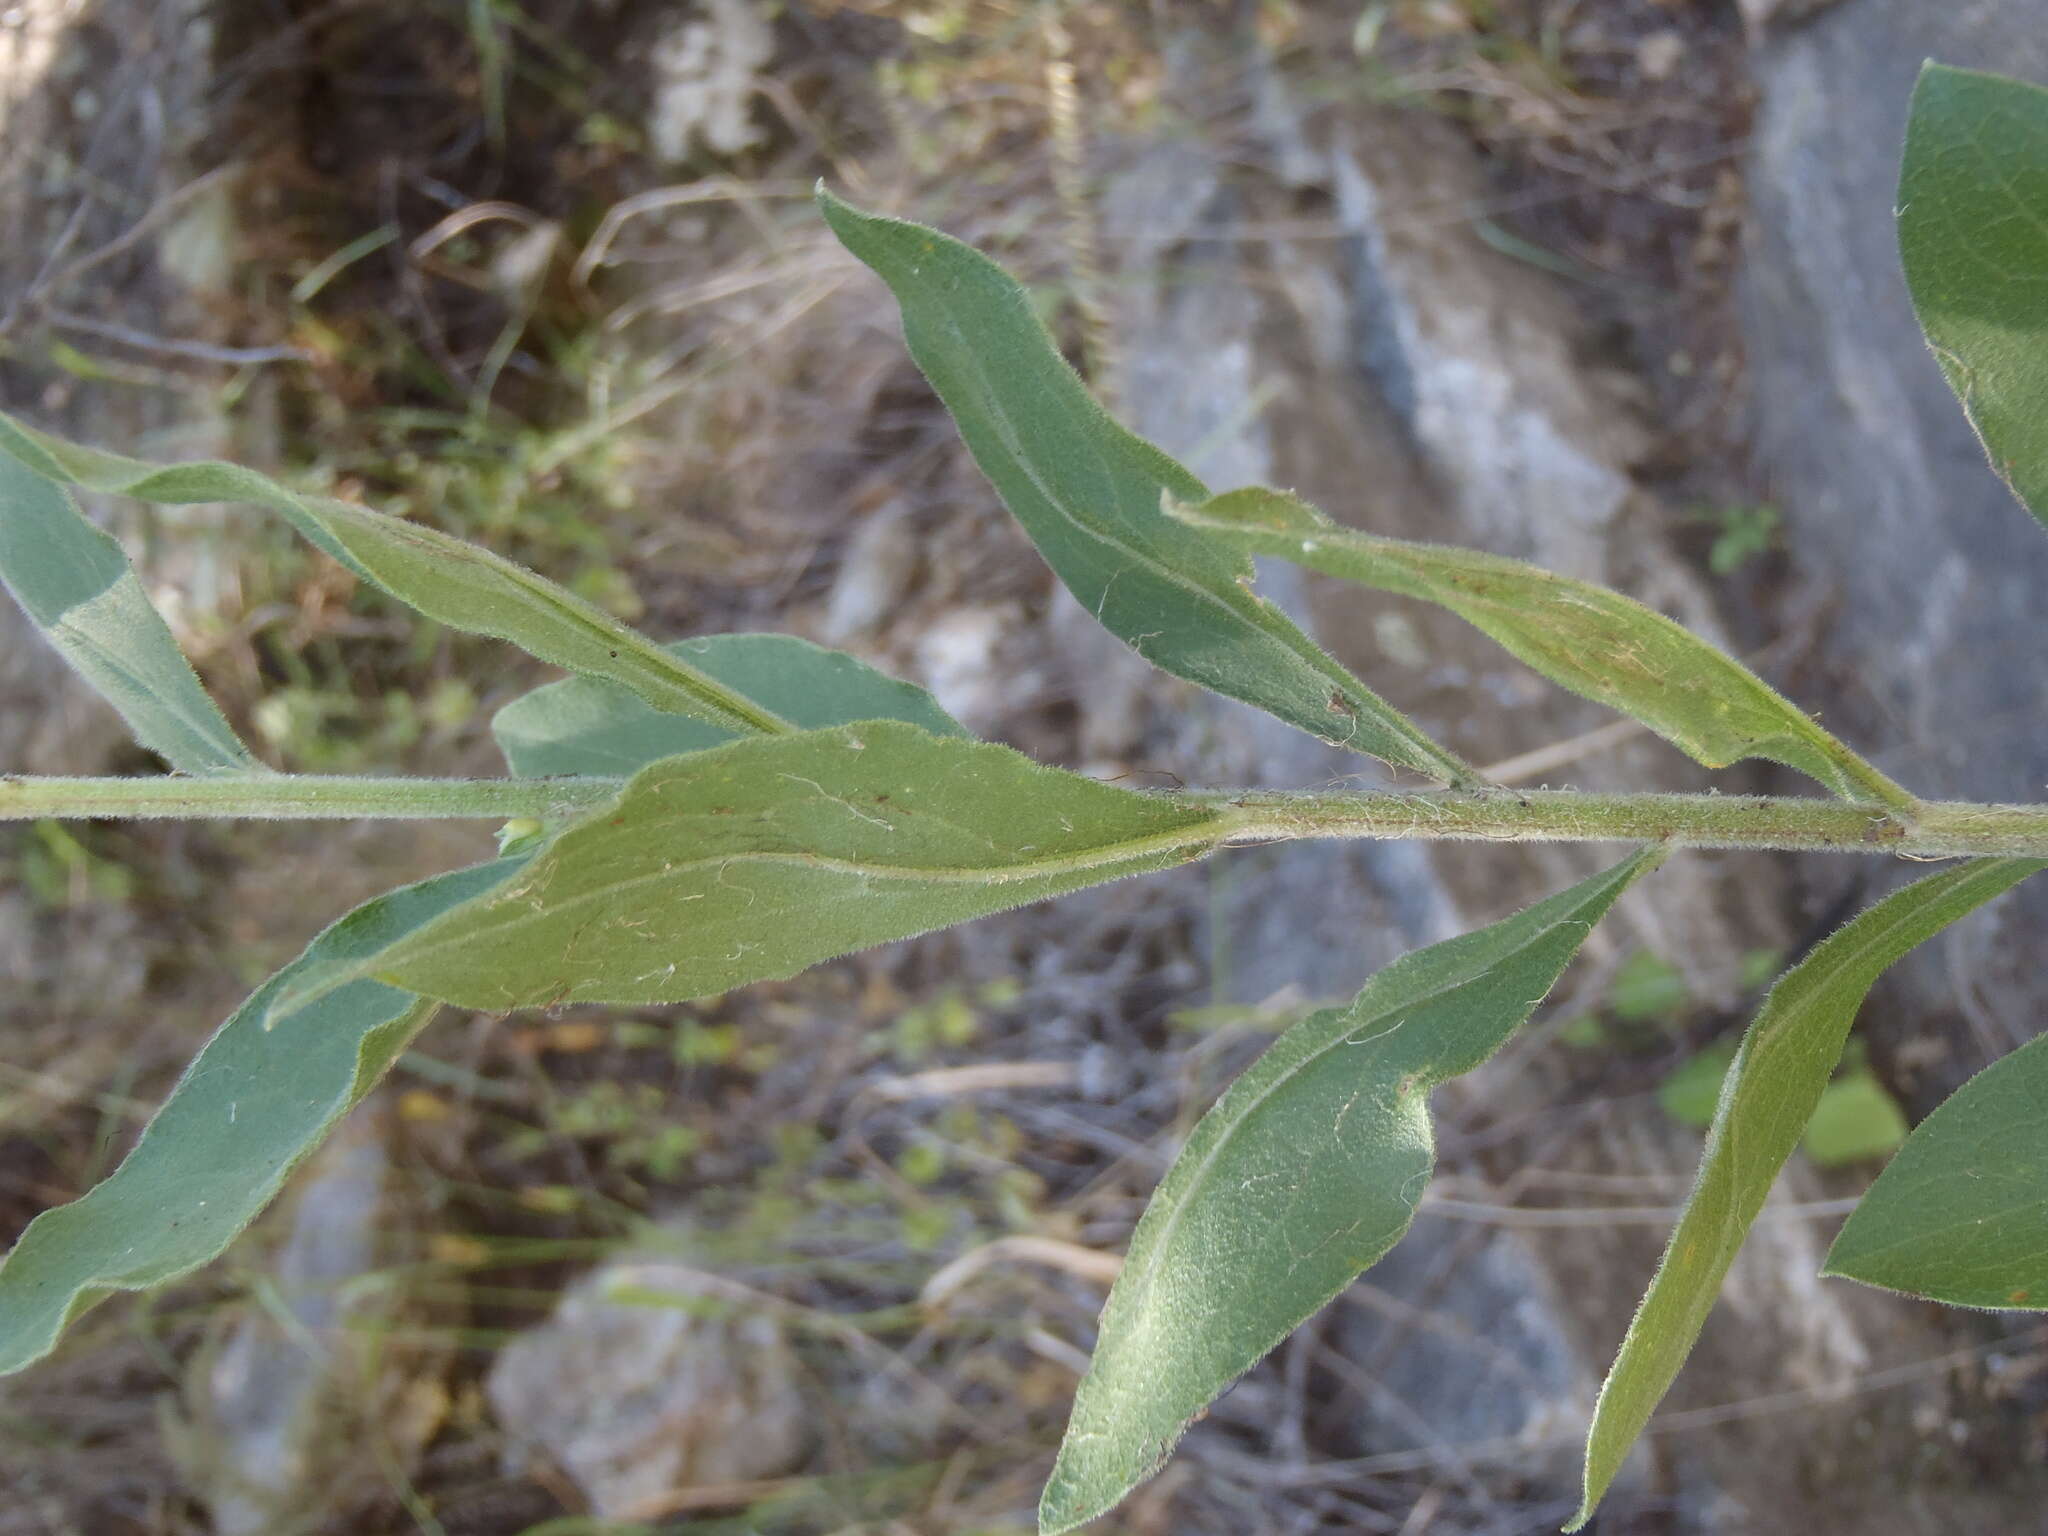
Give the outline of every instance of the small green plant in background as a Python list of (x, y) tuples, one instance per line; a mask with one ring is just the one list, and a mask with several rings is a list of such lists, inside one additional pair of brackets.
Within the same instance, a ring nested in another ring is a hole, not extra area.
[(1665, 1023), (1683, 1012), (1691, 1001), (1690, 991), (1678, 969), (1651, 950), (1641, 948), (1630, 955), (1617, 970), (1606, 997), (1606, 1009), (1617, 1020), (1627, 1024)]
[[(1189, 470), (1110, 420), (1063, 361), (1020, 287), (985, 257), (935, 232), (819, 195), (831, 229), (896, 292), (910, 346), (987, 475), (1066, 585), (1103, 624), (1160, 668), (1437, 787), (1351, 793), (1133, 791), (1050, 768), (969, 736), (929, 695), (845, 656), (773, 634), (654, 642), (610, 610), (461, 539), (217, 462), (158, 466), (77, 446), (0, 417), (0, 575), (44, 632), (174, 770), (162, 778), (0, 778), (0, 816), (23, 819), (135, 817), (468, 817), (507, 822), (502, 857), (385, 893), (336, 921), (220, 1026), (117, 1171), (78, 1200), (37, 1217), (0, 1270), (0, 1370), (32, 1365), (95, 1300), (174, 1279), (215, 1258), (446, 1002), (491, 1013), (572, 1003), (661, 1004), (711, 996), (858, 949), (1244, 844), (1310, 837), (1589, 841), (1633, 845), (1608, 869), (1487, 927), (1402, 957), (1348, 1000), (1295, 1018), (1194, 1129), (1135, 1231), (1039, 1513), (1043, 1532), (1067, 1532), (1111, 1508), (1165, 1460), (1183, 1429), (1219, 1392), (1391, 1247), (1409, 1226), (1433, 1164), (1430, 1088), (1483, 1062), (1528, 1019), (1606, 912), (1665, 858), (1691, 848), (1799, 849), (1951, 861), (1855, 917), (1780, 976), (1712, 1085), (1670, 1106), (1707, 1124), (1700, 1174), (1601, 1395), (1588, 1440), (1583, 1525), (1690, 1350), (1774, 1178), (1803, 1138), (1823, 1161), (1868, 1156), (1897, 1138), (1866, 1068), (1835, 1076), (1862, 998), (1899, 957), (2048, 864), (2048, 808), (1930, 801), (1896, 783), (1735, 661), (1623, 595), (1491, 555), (1382, 538), (1338, 525), (1289, 494), (1254, 487), (1214, 495)], [(118, 548), (76, 512), (75, 488), (165, 503), (241, 502), (278, 514), (355, 578), (450, 629), (509, 640), (572, 674), (509, 705), (492, 722), (510, 777), (464, 780), (278, 774), (258, 762), (205, 693)], [(1916, 94), (1899, 205), (1907, 274), (1927, 332), (2002, 475), (2048, 520), (2048, 111), (2048, 93), (1991, 76), (1930, 68)], [(1598, 794), (1494, 787), (1327, 654), (1255, 590), (1254, 554), (1448, 607), (1552, 681), (1630, 715), (1708, 767), (1768, 758), (1808, 775), (1825, 797)], [(2048, 1045), (2038, 1040), (1985, 1070), (1909, 1137), (1836, 1240), (1827, 1272), (1958, 1305), (2048, 1307), (2048, 1243), (2038, 1191), (2048, 1171)], [(963, 1220), (951, 1147), (999, 1131), (965, 1119), (893, 1152), (900, 1236), (927, 1247)], [(691, 1147), (633, 1139), (647, 1106), (596, 1088), (559, 1102), (552, 1128), (602, 1143), (626, 1167), (675, 1167)], [(880, 1047), (907, 1061), (974, 1041), (979, 1011), (1015, 1001), (1001, 992), (946, 997), (899, 1019)], [(1609, 1011), (1640, 1026), (1685, 1007), (1684, 986), (1655, 958), (1632, 961)], [(64, 869), (95, 868), (44, 834), (45, 856)], [(703, 1033), (678, 1062), (718, 1053)]]
[(62, 909), (94, 902), (117, 906), (126, 904), (135, 891), (136, 873), (125, 864), (94, 851), (87, 843), (58, 821), (35, 822), (15, 861), (16, 873), (33, 902), (47, 909)]
[[(1866, 1064), (1859, 1042), (1852, 1040), (1842, 1053), (1842, 1066), (1817, 1099), (1800, 1142), (1809, 1159), (1821, 1167), (1845, 1166), (1888, 1155), (1903, 1142), (1910, 1129), (1896, 1100)], [(1716, 1043), (1692, 1055), (1666, 1075), (1657, 1090), (1658, 1104), (1672, 1120), (1702, 1131), (1713, 1126), (1724, 1084), (1738, 1052), (1733, 1045)]]
[(1844, 1166), (1889, 1156), (1905, 1141), (1910, 1129), (1900, 1105), (1868, 1066), (1858, 1063), (1840, 1072), (1824, 1091), (1811, 1116), (1802, 1139), (1802, 1147), (1813, 1162), (1822, 1167)]
[(1696, 520), (1714, 530), (1707, 556), (1708, 569), (1716, 576), (1726, 577), (1735, 574), (1751, 561), (1770, 552), (1777, 546), (1783, 520), (1776, 506), (1764, 504), (1735, 504), (1708, 509), (1696, 514)]

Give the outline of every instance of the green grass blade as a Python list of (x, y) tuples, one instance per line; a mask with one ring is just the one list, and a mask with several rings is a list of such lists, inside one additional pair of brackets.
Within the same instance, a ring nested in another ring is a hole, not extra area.
[(686, 1000), (789, 975), (821, 960), (1121, 877), (1176, 865), (1211, 852), (1234, 824), (1219, 811), (1125, 790), (1036, 764), (1006, 747), (936, 736), (902, 722), (874, 721), (773, 739), (755, 738), (651, 764), (631, 780), (615, 804), (554, 836), (526, 869), (499, 890), (425, 927), (363, 967), (368, 973), (427, 995), (494, 1011), (572, 1001), (643, 1003)]
[(267, 771), (235, 734), (201, 684), (116, 541), (84, 517), (64, 488), (12, 459), (0, 458), (0, 579), (35, 624), (69, 662), (119, 712), (138, 742), (165, 759), (174, 770), (193, 775)]
[(2048, 860), (1986, 859), (1962, 864), (1897, 891), (1847, 923), (1779, 979), (1748, 1030), (1726, 1075), (1696, 1180), (1661, 1262), (1602, 1388), (1587, 1445), (1584, 1501), (1568, 1531), (1587, 1522), (1694, 1344), (1730, 1266), (1785, 1161), (1798, 1144), (1839, 1060), (1847, 1036), (1867, 992), (1884, 971), (1917, 945), (2043, 867)]
[(2048, 1036), (2040, 1036), (1984, 1069), (1961, 1087), (1910, 1135), (1853, 1212), (1829, 1251), (1823, 1273), (1954, 1305), (1993, 1309), (2048, 1310), (2048, 1113)]
[(0, 1374), (19, 1370), (47, 1354), (71, 1321), (110, 1292), (148, 1288), (179, 1278), (214, 1259), (278, 1192), (284, 1180), (373, 1085), (439, 1005), (371, 980), (352, 983), (264, 1028), (270, 1001), (305, 968), (373, 954), (443, 910), (501, 883), (518, 862), (503, 860), (404, 886), (358, 907), (319, 935), (299, 957), (264, 983), (212, 1036), (114, 1174), (77, 1199), (34, 1218), (0, 1267)]
[(546, 662), (616, 683), (657, 710), (693, 716), (737, 733), (786, 733), (793, 728), (780, 717), (706, 675), (582, 598), (487, 550), (427, 527), (335, 499), (301, 494), (246, 467), (211, 460), (160, 466), (67, 443), (0, 414), (0, 451), (49, 480), (160, 503), (246, 502), (283, 515), (303, 536), (361, 577), (427, 616), (461, 630), (510, 641)]
[(1375, 975), (1351, 1005), (1319, 1012), (1288, 1029), (1230, 1088), (1197, 1126), (1141, 1218), (1101, 1319), (1099, 1341), (1040, 1508), (1040, 1532), (1057, 1536), (1102, 1515), (1160, 1466), (1184, 1428), (1216, 1395), (1391, 1248), (1410, 1225), (1435, 1160), (1428, 1099), (1432, 1086), (1481, 1064), (1527, 1019), (1620, 893), (1662, 857), (1653, 849), (1482, 930), (1406, 955)]
[(2048, 525), (2048, 90), (2016, 79), (1929, 64), (1922, 73), (1912, 101), (1898, 195), (1898, 231), (1907, 284), (1928, 341), (1984, 445), (1993, 468), (2037, 518)]
[[(492, 731), (515, 776), (581, 775), (624, 778), (657, 759), (705, 749), (734, 739), (734, 733), (702, 721), (657, 711), (613, 683), (580, 677), (543, 685), (502, 708), (493, 719)], [(903, 720), (940, 735), (966, 735), (925, 690), (889, 677), (849, 655), (785, 635), (740, 634), (679, 641), (665, 648), (693, 667), (805, 729), (883, 718)]]
[(1161, 496), (1200, 501), (1207, 491), (1188, 470), (1108, 417), (1064, 360), (1018, 284), (980, 252), (926, 227), (860, 211), (819, 189), (818, 202), (840, 241), (885, 280), (900, 304), (909, 349), (952, 415), (980, 467), (1061, 580), (1102, 624), (1155, 666), (1212, 691), (1250, 703), (1315, 736), (1457, 786), (1473, 782), (1471, 771), (1363, 685), (1281, 613), (1250, 591), (1251, 561), (1162, 515)]
[(1913, 798), (1735, 660), (1652, 609), (1607, 588), (1557, 575), (1527, 563), (1481, 552), (1381, 537), (1345, 528), (1289, 493), (1253, 488), (1228, 492), (1199, 504), (1171, 504), (1169, 515), (1251, 554), (1278, 557), (1330, 575), (1443, 606), (1477, 627), (1521, 661), (1559, 685), (1634, 718), (1704, 765), (1717, 769), (1749, 756), (1767, 758), (1804, 771), (1841, 797), (1910, 809)]

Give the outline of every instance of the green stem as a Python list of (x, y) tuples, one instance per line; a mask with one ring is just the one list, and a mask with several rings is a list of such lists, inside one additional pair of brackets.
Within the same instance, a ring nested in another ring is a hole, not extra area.
[(448, 779), (240, 774), (236, 775), (90, 778), (0, 776), (0, 820), (86, 818), (283, 819), (559, 818), (594, 809), (617, 795), (624, 781), (605, 779)]
[(1920, 802), (1909, 811), (1816, 798), (1487, 790), (1372, 794), (1209, 793), (1194, 797), (1223, 809), (1239, 822), (1232, 842), (1319, 838), (1407, 838), (1499, 841), (1663, 842), (1675, 847), (1876, 853), (1932, 859), (1978, 855), (2048, 857), (2048, 806)]
[[(1231, 843), (1322, 838), (1455, 839), (1506, 842), (1663, 842), (1675, 847), (1877, 853), (1926, 859), (1986, 855), (2048, 858), (2048, 806), (1919, 801), (1910, 811), (1821, 798), (1489, 790), (1398, 793), (1203, 792), (1170, 798), (1214, 807), (1228, 819)], [(515, 779), (440, 779), (266, 774), (103, 778), (0, 776), (0, 820), (86, 818), (273, 819), (565, 818), (600, 807), (620, 793), (624, 780), (599, 778)]]

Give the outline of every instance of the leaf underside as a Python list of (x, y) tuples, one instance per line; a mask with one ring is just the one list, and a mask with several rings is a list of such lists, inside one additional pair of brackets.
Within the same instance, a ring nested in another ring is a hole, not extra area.
[(68, 662), (119, 712), (138, 742), (181, 772), (197, 775), (267, 771), (235, 734), (203, 688), (115, 539), (86, 520), (65, 489), (10, 458), (0, 455), (0, 581)]
[(1560, 686), (1632, 717), (1701, 763), (1715, 769), (1748, 757), (1763, 757), (1803, 771), (1843, 798), (1910, 808), (1913, 798), (1735, 660), (1661, 614), (1610, 589), (1552, 573), (1524, 562), (1470, 550), (1385, 538), (1343, 527), (1289, 493), (1253, 488), (1228, 492), (1197, 505), (1170, 505), (1169, 514), (1250, 554), (1281, 558), (1319, 572), (1445, 607), (1478, 628), (1515, 657)]
[(1159, 1467), (1187, 1424), (1221, 1391), (1393, 1246), (1410, 1225), (1435, 1159), (1428, 1098), (1432, 1086), (1481, 1064), (1528, 1018), (1613, 901), (1662, 856), (1653, 848), (1494, 925), (1404, 956), (1375, 975), (1350, 1005), (1317, 1013), (1291, 1027), (1229, 1089), (1196, 1127), (1140, 1220), (1102, 1317), (1098, 1344), (1040, 1508), (1040, 1531), (1055, 1536), (1102, 1515)]
[[(497, 711), (491, 730), (514, 775), (529, 777), (561, 775), (625, 777), (655, 760), (721, 745), (734, 739), (736, 733), (700, 720), (656, 710), (614, 683), (578, 676), (538, 687)], [(889, 677), (849, 655), (778, 634), (729, 634), (674, 642), (664, 647), (694, 668), (805, 730), (881, 718), (903, 720), (939, 735), (966, 735), (925, 690)]]
[(438, 1004), (375, 981), (357, 980), (264, 1027), (273, 998), (307, 968), (377, 954), (395, 938), (448, 908), (499, 885), (519, 861), (503, 860), (429, 879), (379, 896), (337, 921), (243, 1003), (197, 1055), (118, 1169), (84, 1196), (36, 1216), (0, 1267), (0, 1374), (19, 1370), (48, 1354), (69, 1322), (113, 1291), (142, 1289), (175, 1280), (217, 1257), (276, 1194), (289, 1174), (363, 1097), (438, 1008)]
[(2048, 525), (2048, 211), (2048, 89), (2011, 78), (1930, 64), (1922, 73), (1912, 101), (1898, 197), (1898, 233), (1908, 288), (1926, 338), (1983, 443), (1995, 471), (2039, 520)]
[(1587, 1522), (1696, 1341), (1731, 1265), (1783, 1165), (1797, 1146), (1830, 1080), (1859, 1007), (1880, 975), (1910, 950), (2044, 866), (2048, 860), (1982, 859), (1961, 864), (1896, 891), (1843, 926), (1779, 979), (1749, 1028), (1726, 1075), (1694, 1187), (1600, 1394), (1587, 1446), (1584, 1501), (1568, 1531)]
[(899, 302), (909, 349), (953, 417), (976, 461), (1059, 578), (1096, 619), (1151, 663), (1198, 686), (1252, 704), (1317, 737), (1444, 782), (1469, 785), (1472, 772), (1318, 648), (1290, 619), (1252, 592), (1250, 560), (1163, 516), (1161, 495), (1200, 501), (1207, 491), (1187, 469), (1107, 416), (1062, 356), (1019, 285), (981, 253), (930, 228), (857, 210), (820, 189), (817, 201), (840, 242), (884, 279)]
[(1910, 1134), (1847, 1221), (1828, 1254), (1823, 1273), (1945, 1303), (1987, 1309), (2048, 1310), (2048, 1071), (2048, 1036), (2039, 1036), (1972, 1077)]
[(644, 1003), (685, 1000), (788, 975), (827, 958), (1132, 874), (1167, 868), (1212, 851), (1231, 825), (1219, 813), (1042, 767), (1008, 748), (935, 735), (898, 721), (873, 721), (778, 738), (754, 738), (649, 765), (612, 806), (561, 832), (503, 888), (429, 925), (364, 968), (385, 980), (466, 1006), (498, 1010), (568, 1001)]
[(225, 462), (202, 461), (160, 466), (71, 444), (0, 414), (0, 452), (49, 481), (166, 504), (228, 502), (253, 504), (283, 515), (305, 538), (360, 577), (422, 613), (461, 631), (507, 640), (544, 661), (619, 685), (656, 709), (696, 717), (736, 733), (787, 733), (793, 727), (578, 596), (483, 548), (425, 526), (335, 499), (298, 493), (255, 471)]
[[(527, 861), (514, 857), (442, 876), (377, 897), (336, 923), (247, 1000), (204, 1047), (119, 1170), (78, 1200), (39, 1215), (0, 1270), (0, 1372), (22, 1368), (47, 1353), (71, 1320), (113, 1290), (148, 1288), (177, 1278), (216, 1258), (367, 1091), (440, 1004), (367, 976), (364, 968), (408, 934), (501, 888)], [(614, 683), (573, 677), (537, 690), (501, 711), (495, 725), (516, 772), (623, 775), (649, 760), (730, 742), (731, 730), (655, 710)], [(672, 649), (724, 686), (810, 724), (890, 710), (933, 732), (962, 733), (928, 695), (846, 657), (786, 636), (756, 635), (678, 642)], [(0, 486), (18, 469), (0, 458)]]

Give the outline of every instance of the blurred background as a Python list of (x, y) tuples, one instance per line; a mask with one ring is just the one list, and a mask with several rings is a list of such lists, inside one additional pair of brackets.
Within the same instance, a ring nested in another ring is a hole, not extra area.
[[(227, 456), (460, 533), (529, 564), (663, 638), (749, 628), (803, 634), (926, 685), (972, 730), (1078, 770), (1148, 785), (1377, 783), (1367, 765), (1155, 674), (1092, 628), (1009, 523), (905, 353), (892, 303), (812, 213), (811, 185), (944, 227), (1008, 263), (1107, 402), (1216, 486), (1274, 482), (1374, 531), (1472, 544), (1620, 586), (1721, 642), (1922, 794), (2039, 799), (2046, 710), (2036, 622), (2048, 555), (1982, 459), (1916, 332), (1898, 275), (1889, 216), (1907, 94), (1923, 56), (2048, 79), (2048, 42), (2032, 0), (1395, 0), (1052, 4), (1015, 0), (28, 0), (0, 15), (0, 400), (43, 426), (144, 457)], [(1403, 951), (1493, 919), (1595, 867), (1587, 851), (1353, 845), (1245, 851), (679, 1008), (443, 1018), (243, 1242), (191, 1282), (98, 1308), (53, 1359), (0, 1386), (0, 1534), (1024, 1533), (1129, 1227), (1190, 1123), (1275, 1031)], [(1723, 1064), (1770, 975), (1900, 873), (1849, 859), (1690, 855), (1630, 895), (1525, 1035), (1439, 1097), (1441, 1169), (1411, 1238), (1218, 1403), (1165, 1471), (1100, 1528), (1152, 1533), (1536, 1533), (1570, 1514), (1591, 1399), (1687, 1186)], [(1764, 1215), (1688, 1370), (1596, 1524), (1602, 1533), (2036, 1530), (2048, 1441), (2048, 1336), (2027, 1320), (1954, 1314), (1812, 1279), (1836, 1222), (1911, 1121), (2038, 1026), (2043, 893), (2026, 891), (1948, 933), (1880, 986), (1810, 1141)], [(0, 828), (0, 1240), (105, 1173), (198, 1044), (248, 989), (356, 900), (488, 852), (488, 826), (62, 825)], [(313, 772), (495, 773), (491, 712), (549, 674), (517, 652), (417, 621), (251, 510), (102, 506), (228, 714), (275, 766)], [(1269, 571), (1265, 589), (1440, 740), (1510, 783), (1692, 789), (1707, 776), (1419, 606)], [(0, 752), (22, 772), (153, 770), (11, 610), (0, 614)], [(1756, 766), (1715, 777), (1726, 790), (1800, 792), (1791, 776)]]

